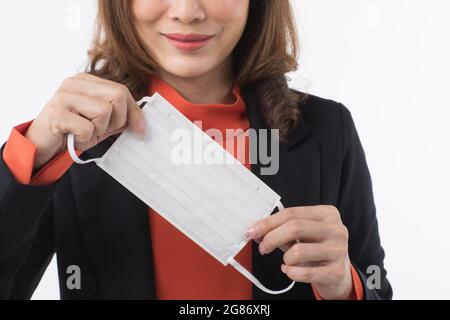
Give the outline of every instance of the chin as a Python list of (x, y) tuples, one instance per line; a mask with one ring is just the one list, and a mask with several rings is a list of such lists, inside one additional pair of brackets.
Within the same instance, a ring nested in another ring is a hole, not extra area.
[(164, 69), (167, 72), (175, 76), (182, 78), (195, 78), (200, 76), (206, 73), (211, 70), (213, 69), (211, 68), (206, 68), (204, 64), (200, 64), (198, 65), (185, 63), (183, 64), (178, 64), (178, 68), (177, 65), (173, 64), (169, 66), (165, 66)]
[(160, 65), (165, 71), (175, 76), (182, 78), (195, 78), (203, 75), (214, 69), (215, 66), (214, 63), (208, 63), (209, 58), (205, 57), (173, 57), (173, 59), (166, 59)]

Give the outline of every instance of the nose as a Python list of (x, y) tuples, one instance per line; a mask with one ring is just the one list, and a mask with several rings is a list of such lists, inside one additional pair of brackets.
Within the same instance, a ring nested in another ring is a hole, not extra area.
[(177, 20), (183, 23), (187, 24), (197, 20), (197, 21), (201, 21), (205, 19), (206, 15), (204, 10), (201, 4), (201, 1), (195, 0), (172, 0), (170, 6), (168, 10), (168, 14), (170, 19)]

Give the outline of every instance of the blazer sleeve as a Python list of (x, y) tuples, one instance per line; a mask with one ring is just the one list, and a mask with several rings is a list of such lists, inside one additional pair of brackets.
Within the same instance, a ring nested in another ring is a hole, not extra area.
[(364, 299), (376, 300), (391, 299), (393, 294), (391, 286), (386, 276), (387, 272), (384, 267), (384, 260), (385, 254), (380, 241), (371, 179), (364, 151), (351, 114), (344, 105), (340, 104), (340, 110), (343, 134), (342, 161), (339, 196), (337, 206), (342, 216), (343, 222), (349, 230), (349, 252), (350, 258), (360, 277), (364, 290)]
[(54, 253), (54, 239), (52, 223), (53, 211), (52, 199), (57, 184), (41, 186), (25, 185), (18, 182), (11, 173), (3, 158), (4, 145), (0, 150), (0, 299), (26, 299), (30, 298), (41, 278)]

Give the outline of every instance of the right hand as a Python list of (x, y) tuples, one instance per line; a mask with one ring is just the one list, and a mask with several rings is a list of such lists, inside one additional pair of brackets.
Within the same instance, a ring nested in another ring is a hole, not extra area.
[(65, 79), (54, 95), (28, 129), (25, 137), (37, 147), (34, 168), (38, 169), (42, 167), (54, 157), (67, 149), (66, 137), (68, 133), (73, 133), (75, 137), (75, 149), (82, 151), (87, 150), (113, 135), (123, 132), (128, 125), (137, 134), (143, 136), (146, 132), (144, 115), (126, 86), (85, 73)]

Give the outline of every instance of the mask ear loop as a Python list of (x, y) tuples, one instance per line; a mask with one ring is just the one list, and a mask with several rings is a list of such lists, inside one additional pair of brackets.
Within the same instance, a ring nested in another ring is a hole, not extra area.
[(74, 134), (70, 133), (68, 135), (67, 141), (67, 145), (69, 153), (73, 161), (78, 164), (82, 165), (94, 162), (98, 162), (100, 159), (101, 158), (97, 158), (84, 161), (85, 160), (80, 159), (76, 153), (74, 145), (75, 145), (75, 139)]
[[(233, 258), (231, 258), (228, 262), (238, 271), (245, 277), (249, 280), (257, 287), (264, 292), (274, 295), (282, 294), (292, 289), (296, 282), (297, 281), (292, 281), (292, 283), (286, 288), (282, 290), (277, 291), (271, 290), (266, 287), (251, 273), (246, 269), (238, 262)], [(284, 209), (284, 207), (280, 201), (276, 204), (279, 211), (280, 211)], [(299, 243), (298, 239), (296, 242)]]
[[(67, 137), (67, 145), (68, 151), (73, 161), (78, 164), (83, 165), (94, 162), (98, 162), (101, 158), (97, 158), (84, 161), (84, 160), (80, 159), (76, 153), (75, 148), (75, 138), (74, 134), (70, 133), (69, 133)], [(137, 105), (141, 107), (142, 108), (144, 103), (146, 104), (150, 102), (151, 102), (152, 98), (147, 96), (137, 102)]]

